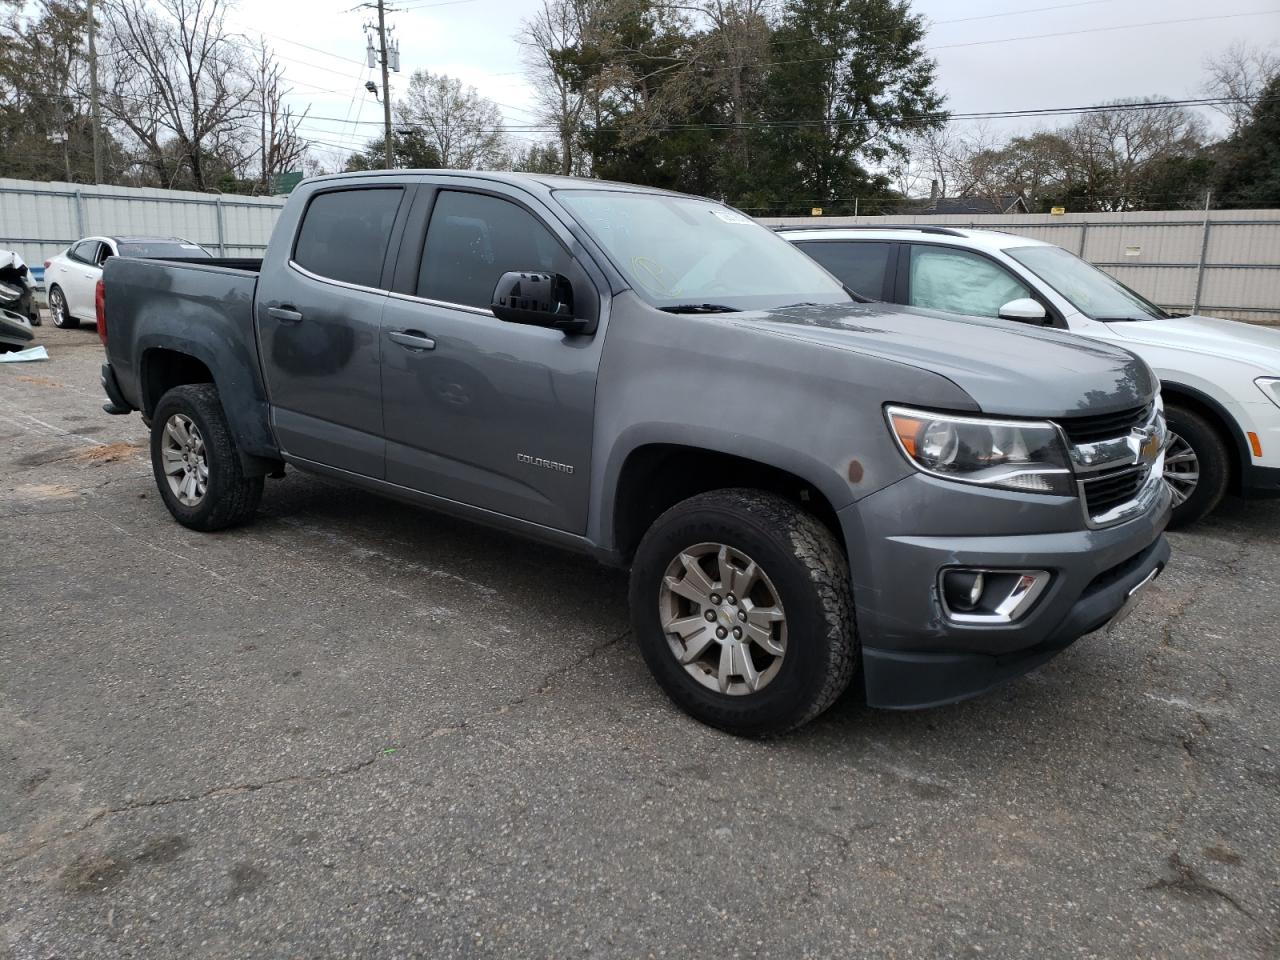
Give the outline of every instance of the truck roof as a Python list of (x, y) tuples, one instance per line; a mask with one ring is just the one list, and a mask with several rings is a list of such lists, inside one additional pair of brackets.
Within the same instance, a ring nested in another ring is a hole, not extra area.
[(487, 180), (524, 187), (535, 185), (546, 190), (585, 189), (606, 189), (611, 191), (679, 196), (690, 195), (664, 189), (590, 178), (550, 174), (448, 169), (410, 169), (406, 170), (381, 170), (359, 171), (327, 175), (308, 179), (308, 183), (379, 176), (396, 177), (429, 175), (435, 177), (445, 177)]

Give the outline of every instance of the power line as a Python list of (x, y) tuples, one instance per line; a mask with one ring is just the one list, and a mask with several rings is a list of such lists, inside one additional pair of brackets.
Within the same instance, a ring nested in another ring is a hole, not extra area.
[(1148, 27), (1240, 18), (1280, 13), (1280, 8), (1259, 11), (1243, 12), (1164, 20), (1148, 21), (1139, 23), (1099, 27), (1032, 35), (946, 44), (925, 48), (929, 51), (1033, 40), (1046, 39)]

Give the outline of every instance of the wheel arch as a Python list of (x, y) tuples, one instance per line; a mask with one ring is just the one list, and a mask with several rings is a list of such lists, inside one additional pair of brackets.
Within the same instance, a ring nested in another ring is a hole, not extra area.
[(1166, 406), (1173, 404), (1186, 407), (1200, 414), (1216, 429), (1236, 455), (1229, 462), (1229, 473), (1228, 490), (1234, 494), (1239, 494), (1243, 475), (1251, 462), (1251, 453), (1247, 440), (1231, 415), (1221, 403), (1201, 390), (1178, 382), (1163, 380), (1161, 390)]
[(708, 447), (671, 442), (651, 442), (637, 446), (628, 452), (617, 473), (612, 504), (607, 519), (613, 554), (622, 562), (629, 562), (644, 533), (661, 514), (677, 503), (701, 493), (728, 488), (754, 488), (774, 493), (798, 505), (812, 514), (833, 533), (843, 549), (844, 541), (835, 505), (819, 485), (796, 473), (760, 460)]
[(229, 379), (215, 374), (218, 367), (212, 356), (197, 343), (187, 342), (179, 344), (161, 341), (145, 344), (139, 353), (138, 366), (141, 408), (144, 417), (149, 421), (163, 395), (177, 386), (207, 383), (217, 388), (219, 402), (238, 450), (241, 463), (246, 475), (260, 475), (273, 472), (282, 465), (266, 420), (265, 405), (226, 387), (221, 381)]

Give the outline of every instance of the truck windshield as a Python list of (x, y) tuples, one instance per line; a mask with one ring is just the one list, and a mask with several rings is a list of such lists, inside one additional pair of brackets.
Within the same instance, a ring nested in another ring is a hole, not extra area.
[(1005, 252), (1066, 298), (1078, 310), (1091, 319), (1108, 322), (1167, 319), (1169, 314), (1092, 265), (1059, 247), (1046, 245), (1006, 248)]
[(724, 205), (688, 197), (618, 191), (573, 189), (558, 191), (556, 196), (601, 246), (614, 264), (641, 297), (657, 308), (690, 312), (768, 309), (803, 303), (846, 303), (852, 298), (840, 283), (802, 252), (744, 215)]

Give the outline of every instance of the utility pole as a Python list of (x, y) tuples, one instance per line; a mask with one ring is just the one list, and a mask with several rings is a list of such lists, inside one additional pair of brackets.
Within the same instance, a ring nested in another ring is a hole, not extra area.
[(391, 105), (389, 93), (388, 58), (388, 49), (385, 18), (385, 0), (377, 0), (378, 25), (384, 117), (385, 169), (394, 169), (394, 156), (391, 117)]
[(94, 183), (99, 184), (103, 182), (100, 130), (101, 129), (96, 46), (96, 24), (94, 12), (94, 0), (87, 0), (88, 32), (88, 52), (90, 79), (91, 116), (92, 128), (93, 170)]

